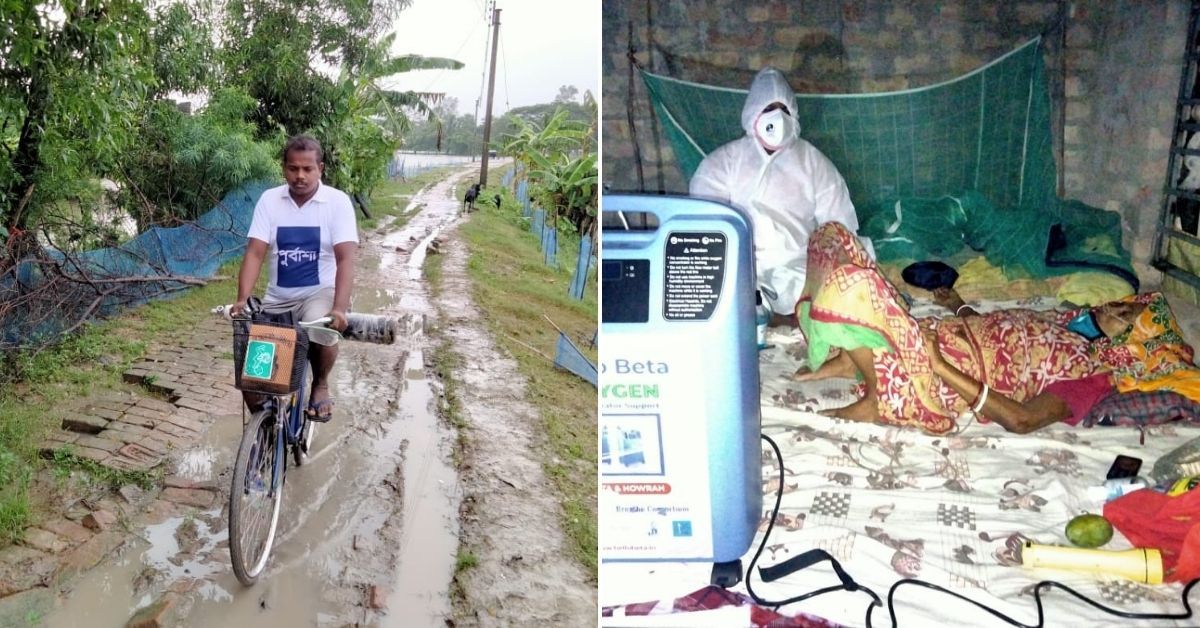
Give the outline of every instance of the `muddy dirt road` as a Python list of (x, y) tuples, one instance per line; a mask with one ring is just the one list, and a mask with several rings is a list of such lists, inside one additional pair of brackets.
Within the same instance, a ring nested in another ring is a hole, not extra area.
[(467, 251), (460, 239), (453, 238), (445, 248), (443, 287), (437, 304), (443, 314), (440, 324), (467, 366), (455, 375), (465, 416), (471, 426), (471, 444), (462, 475), (463, 492), (463, 546), (479, 559), (479, 564), (458, 577), (464, 593), (456, 614), (464, 625), (499, 626), (595, 626), (597, 622), (597, 593), (581, 566), (569, 557), (560, 523), (560, 512), (554, 488), (543, 473), (541, 456), (536, 453), (542, 433), (537, 412), (524, 398), (524, 385), (514, 360), (500, 353), (490, 336), (484, 331), (483, 314), (470, 301), (466, 275)]
[[(265, 573), (253, 588), (241, 587), (231, 572), (226, 538), (227, 490), (242, 419), (234, 413), (220, 418), (207, 432), (202, 443), (179, 457), (174, 472), (186, 480), (221, 492), (212, 509), (182, 516), (169, 513), (144, 518), (120, 554), (78, 579), (41, 624), (50, 627), (121, 626), (137, 608), (162, 604), (164, 626), (424, 626), (595, 625), (595, 588), (587, 584), (580, 568), (562, 558), (557, 506), (530, 448), (531, 414), (509, 387), (491, 392), (477, 376), (485, 367), (507, 379), (516, 376), (470, 316), (478, 316), (465, 296), (463, 251), (453, 240), (445, 270), (451, 300), (440, 305), (456, 313), (442, 324), (457, 344), (463, 343), (470, 368), (460, 375), (468, 419), (503, 428), (505, 455), (484, 452), (488, 472), (469, 472), (461, 480), (450, 462), (453, 433), (437, 416), (438, 385), (427, 378), (426, 353), (431, 343), (425, 332), (441, 314), (420, 277), (425, 245), (457, 219), (456, 182), (471, 170), (465, 169), (420, 193), (408, 206), (416, 214), (403, 228), (365, 233), (361, 244), (354, 310), (385, 314), (400, 319), (402, 333), (393, 346), (344, 342), (332, 391), (338, 403), (333, 422), (318, 427), (315, 452), (305, 466), (289, 468), (276, 546)], [(461, 535), (480, 563), (459, 580), (464, 601), (452, 609), (449, 592)], [(516, 493), (494, 487), (496, 477), (521, 479)], [(460, 509), (465, 495), (468, 503), (460, 530)]]

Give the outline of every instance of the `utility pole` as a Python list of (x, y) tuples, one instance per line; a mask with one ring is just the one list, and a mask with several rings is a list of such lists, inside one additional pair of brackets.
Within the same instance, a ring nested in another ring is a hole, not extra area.
[(500, 9), (493, 7), (493, 23), (492, 50), (484, 126), (483, 147), (481, 162), (480, 184), (481, 188), (487, 186), (489, 151), (489, 146), (492, 118), (492, 109), (495, 79), (495, 74), (498, 38), (498, 34), (500, 23), (499, 19)]

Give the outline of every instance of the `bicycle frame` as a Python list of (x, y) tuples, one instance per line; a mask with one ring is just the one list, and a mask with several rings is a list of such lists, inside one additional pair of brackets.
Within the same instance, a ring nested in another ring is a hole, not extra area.
[[(276, 395), (268, 397), (266, 404), (273, 407), (272, 412), (278, 421), (280, 414), (280, 404), (289, 404), (288, 416), (282, 428), (284, 438), (276, 439), (276, 460), (283, 460), (282, 464), (275, 465), (272, 480), (272, 491), (276, 491), (282, 482), (284, 470), (286, 464), (287, 446), (299, 447), (305, 422), (302, 413), (305, 406), (306, 394), (305, 385), (297, 391), (286, 395)], [(301, 381), (307, 382), (308, 370), (311, 366), (305, 355), (305, 374)]]
[[(268, 561), (275, 538), (283, 497), (282, 492), (290, 453), (298, 466), (303, 463), (315, 429), (304, 415), (312, 366), (308, 355), (297, 355), (292, 359), (303, 359), (299, 390), (286, 394), (259, 394), (263, 405), (244, 426), (235, 464), (230, 499), (230, 553), (235, 574), (243, 585), (250, 586), (255, 583)], [(298, 323), (306, 327), (328, 325), (329, 317), (324, 317), (315, 321)], [(263, 446), (271, 446), (273, 457), (268, 473)], [(229, 306), (221, 306), (211, 311), (231, 319)], [(264, 496), (268, 499), (269, 514), (264, 513), (261, 504)], [(269, 518), (263, 528), (263, 514)], [(243, 517), (248, 508), (251, 512)], [(256, 536), (265, 531), (265, 536)]]

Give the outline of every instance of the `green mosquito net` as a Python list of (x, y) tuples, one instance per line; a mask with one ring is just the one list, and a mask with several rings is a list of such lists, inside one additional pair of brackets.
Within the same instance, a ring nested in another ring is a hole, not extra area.
[[(1137, 290), (1138, 281), (1120, 241), (1120, 218), (1116, 213), (1057, 198), (1050, 120), (1051, 112), (1040, 37), (964, 76), (925, 88), (876, 94), (799, 94), (795, 106), (802, 128), (801, 135), (831, 159), (845, 179), (859, 215), (860, 233), (872, 238), (880, 261), (947, 259), (964, 250), (979, 252), (1012, 276), (1044, 277), (1087, 269), (1103, 269), (1125, 278)], [(642, 71), (650, 99), (683, 173), (690, 178), (705, 155), (723, 144), (744, 135), (739, 116), (748, 91), (692, 83)]]

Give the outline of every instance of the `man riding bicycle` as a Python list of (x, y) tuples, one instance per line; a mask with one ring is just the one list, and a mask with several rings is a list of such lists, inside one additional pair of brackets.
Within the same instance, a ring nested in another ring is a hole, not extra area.
[[(266, 190), (257, 202), (249, 230), (246, 250), (239, 273), (238, 296), (230, 314), (243, 316), (268, 251), (271, 255), (268, 286), (263, 301), (263, 311), (269, 314), (290, 313), (295, 321), (308, 321), (327, 316), (333, 318), (329, 327), (338, 332), (345, 331), (354, 278), (358, 236), (353, 204), (345, 193), (321, 182), (324, 167), (322, 146), (311, 136), (299, 135), (289, 139), (282, 152), (282, 167), (286, 184)], [(325, 422), (332, 417), (333, 404), (328, 387), (328, 378), (338, 354), (338, 334), (328, 330), (310, 328), (308, 357), (312, 365), (312, 385), (307, 413), (309, 420)], [(243, 392), (244, 399), (252, 412), (260, 409), (263, 402), (261, 394)]]

